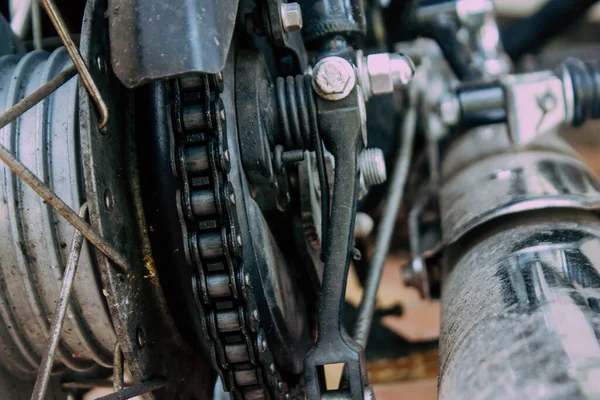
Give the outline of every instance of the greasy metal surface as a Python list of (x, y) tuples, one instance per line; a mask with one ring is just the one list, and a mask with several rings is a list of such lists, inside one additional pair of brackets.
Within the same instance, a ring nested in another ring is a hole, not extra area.
[[(59, 295), (63, 273), (74, 228), (61, 217), (34, 191), (2, 165), (0, 179), (2, 227), (0, 231), (1, 273), (3, 282), (0, 333), (2, 353), (0, 358), (9, 370), (22, 377), (29, 377), (36, 373), (41, 356), (45, 350), (51, 321)], [(71, 80), (18, 119), (4, 128), (0, 135), (2, 144), (18, 156), (21, 162), (49, 185), (57, 196), (61, 198), (72, 208), (78, 208), (85, 200), (79, 153), (76, 111), (77, 80)], [(97, 362), (105, 366), (111, 366), (111, 349), (114, 343), (114, 334), (96, 273), (96, 265), (87, 245), (82, 252), (71, 303), (73, 315), (65, 323), (62, 340), (57, 349), (58, 362), (74, 369), (85, 369)], [(63, 48), (49, 56), (47, 52), (33, 52), (19, 60), (15, 55), (0, 59), (0, 79), (4, 82), (0, 108), (4, 109), (16, 103), (71, 64), (67, 52)]]
[(105, 23), (104, 14), (106, 3), (102, 0), (88, 2), (83, 26), (81, 51), (85, 61), (94, 67), (90, 71), (112, 113), (106, 130), (99, 130), (93, 106), (84, 88), (80, 87), (80, 114), (82, 152), (90, 212), (90, 220), (103, 236), (111, 240), (116, 247), (125, 254), (130, 264), (130, 270), (127, 276), (118, 273), (101, 254), (97, 253), (104, 290), (115, 329), (124, 358), (135, 381), (145, 382), (158, 376), (166, 376), (171, 379), (165, 388), (143, 396), (147, 398), (207, 398), (211, 390), (214, 377), (205, 361), (186, 344), (175, 327), (165, 303), (148, 241), (139, 185), (133, 121), (133, 104), (108, 66), (100, 71), (98, 59), (109, 60), (108, 29)]
[(201, 0), (111, 0), (106, 13), (110, 26), (110, 41), (113, 69), (123, 84), (129, 87), (134, 87), (152, 80), (197, 72), (216, 73), (223, 69), (229, 50), (234, 30), (239, 0), (221, 0), (217, 1)]
[(345, 99), (330, 101), (318, 98), (319, 122), (320, 134), (327, 148), (335, 157), (335, 169), (331, 221), (325, 242), (324, 253), (324, 269), (319, 308), (317, 340), (304, 360), (304, 374), (306, 385), (306, 393), (309, 398), (317, 399), (326, 392), (319, 378), (320, 371), (325, 364), (344, 363), (349, 385), (348, 389), (353, 400), (363, 399), (364, 389), (367, 384), (366, 369), (364, 363), (364, 353), (362, 347), (347, 334), (344, 325), (343, 305), (351, 253), (358, 191), (358, 155), (364, 146), (360, 107), (364, 105), (362, 92), (357, 86)]
[(448, 275), (442, 294), (442, 325), (440, 343), (439, 399), (493, 399), (522, 398), (551, 399), (594, 399), (600, 396), (600, 276), (600, 220), (591, 213), (574, 210), (553, 210), (529, 214), (499, 223), (451, 250), (447, 261)]
[(593, 174), (565, 142), (551, 135), (544, 136), (543, 142), (533, 144), (526, 148), (511, 148), (503, 127), (501, 125), (488, 128), (479, 128), (466, 137), (451, 150), (444, 167), (443, 178), (444, 182), (440, 191), (440, 204), (444, 240), (448, 243), (456, 241), (469, 230), (483, 223), (499, 216), (537, 209), (559, 207), (563, 208), (594, 209), (600, 207), (600, 186)]

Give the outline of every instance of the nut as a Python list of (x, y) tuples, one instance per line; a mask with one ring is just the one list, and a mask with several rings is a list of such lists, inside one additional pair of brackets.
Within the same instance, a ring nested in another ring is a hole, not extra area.
[(414, 76), (415, 68), (411, 59), (403, 55), (399, 54), (380, 53), (367, 56), (366, 65), (370, 83), (370, 90), (373, 95), (391, 93), (397, 88), (408, 85)]
[(281, 18), (283, 27), (286, 32), (290, 32), (299, 30), (302, 28), (303, 24), (302, 14), (300, 5), (295, 2), (290, 3), (281, 3)]
[(344, 59), (339, 57), (332, 56), (321, 59), (314, 67), (312, 84), (314, 89), (320, 97), (329, 100), (339, 100), (345, 98), (353, 89), (356, 83), (356, 75), (353, 67), (349, 62)]

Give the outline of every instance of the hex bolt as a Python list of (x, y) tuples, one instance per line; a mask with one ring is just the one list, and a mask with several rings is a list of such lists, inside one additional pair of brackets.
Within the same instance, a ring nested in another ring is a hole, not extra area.
[(402, 54), (396, 53), (381, 53), (367, 56), (361, 63), (364, 69), (362, 74), (363, 88), (369, 88), (369, 95), (374, 95), (391, 93), (396, 89), (406, 86), (412, 81), (415, 72), (415, 68), (414, 64), (410, 58)]
[(281, 3), (281, 18), (283, 27), (286, 32), (291, 32), (296, 31), (301, 29), (303, 25), (303, 20), (302, 15), (301, 8), (299, 4), (295, 2), (289, 3)]
[(328, 100), (339, 100), (347, 97), (356, 85), (356, 75), (353, 66), (346, 60), (340, 57), (330, 56), (322, 59), (314, 66), (312, 84), (313, 88), (321, 98)]
[(364, 182), (367, 187), (383, 183), (387, 179), (387, 175), (384, 155), (382, 150), (378, 148), (367, 148), (362, 151), (360, 155), (359, 162), (360, 169), (364, 180)]

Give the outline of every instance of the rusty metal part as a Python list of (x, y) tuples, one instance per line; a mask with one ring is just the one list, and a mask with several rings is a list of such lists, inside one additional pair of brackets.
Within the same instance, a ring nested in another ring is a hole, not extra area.
[(119, 342), (115, 343), (115, 347), (113, 355), (113, 390), (116, 392), (123, 389), (124, 385), (124, 365), (123, 354), (120, 347)]
[(47, 13), (55, 28), (62, 40), (84, 84), (95, 103), (100, 114), (100, 118), (99, 129), (105, 128), (108, 123), (109, 111), (101, 95), (97, 85), (94, 81), (73, 40), (64, 21), (53, 0), (40, 0), (45, 8)]
[(137, 396), (143, 395), (156, 390), (162, 388), (167, 385), (167, 379), (163, 378), (157, 378), (132, 386), (131, 386), (114, 393), (97, 398), (97, 400), (125, 400), (133, 398)]

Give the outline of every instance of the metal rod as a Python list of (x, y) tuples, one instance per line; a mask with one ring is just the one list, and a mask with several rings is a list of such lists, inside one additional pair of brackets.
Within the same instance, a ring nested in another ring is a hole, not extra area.
[(96, 105), (100, 114), (100, 119), (99, 128), (101, 129), (107, 126), (109, 115), (109, 111), (97, 87), (70, 34), (66, 25), (53, 0), (40, 0), (45, 8), (48, 15), (64, 44), (73, 62), (76, 67), (83, 82)]
[(118, 340), (115, 344), (113, 362), (113, 390), (116, 392), (122, 390), (124, 386), (124, 365), (123, 354), (121, 350)]
[(61, 388), (66, 391), (71, 390), (81, 390), (99, 388), (104, 388), (109, 389), (113, 388), (113, 382), (109, 380), (105, 379), (86, 379), (86, 380), (67, 382), (61, 383)]
[(127, 274), (128, 266), (126, 259), (118, 252), (87, 223), (81, 218), (41, 180), (23, 164), (7, 149), (0, 144), (0, 160), (6, 164), (16, 175), (26, 183), (44, 199), (55, 211), (61, 215), (83, 235), (89, 241), (114, 263), (123, 274)]
[[(81, 250), (83, 243), (83, 235), (78, 230), (74, 230), (73, 236), (67, 264), (65, 268), (60, 295), (56, 309), (54, 319), (52, 323), (46, 351), (43, 356), (31, 398), (33, 400), (44, 400), (52, 369), (55, 352), (59, 341), (71, 295), (74, 279), (78, 264)], [(79, 216), (84, 219), (87, 212), (87, 202), (80, 209)]]
[(77, 69), (73, 65), (62, 71), (49, 81), (0, 115), (0, 130), (15, 120), (23, 114), (55, 91), (77, 74)]
[(414, 104), (406, 113), (402, 126), (402, 138), (398, 155), (396, 160), (384, 210), (378, 230), (374, 252), (371, 259), (362, 299), (360, 304), (354, 332), (354, 339), (364, 348), (367, 342), (375, 310), (376, 296), (380, 282), (384, 264), (389, 248), (399, 208), (401, 204), (408, 175), (416, 129), (417, 113)]
[(42, 38), (42, 31), (41, 14), (40, 9), (39, 0), (32, 0), (31, 5), (32, 30), (33, 32), (33, 41), (35, 50), (39, 50), (43, 49)]
[(122, 390), (97, 398), (97, 400), (124, 400), (150, 392), (158, 389), (163, 387), (167, 384), (167, 380), (164, 378), (157, 378), (137, 385), (131, 386)]
[(433, 191), (430, 185), (423, 193), (419, 195), (408, 215), (409, 235), (409, 243), (411, 254), (411, 263), (412, 273), (416, 276), (418, 287), (424, 299), (430, 299), (429, 281), (427, 271), (427, 267), (422, 257), (422, 251), (420, 223), (420, 218), (425, 208), (433, 196)]

